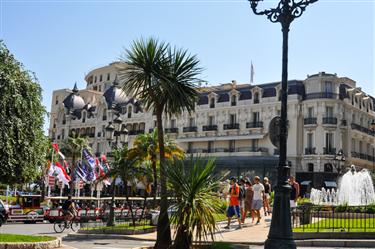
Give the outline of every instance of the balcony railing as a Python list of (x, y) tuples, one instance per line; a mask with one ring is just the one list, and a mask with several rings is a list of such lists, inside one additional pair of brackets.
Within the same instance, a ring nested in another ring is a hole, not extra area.
[(128, 134), (129, 135), (135, 135), (144, 134), (145, 131), (143, 130), (130, 130)]
[(351, 126), (352, 129), (357, 130), (363, 133), (365, 133), (369, 135), (375, 136), (375, 132), (370, 129), (367, 128), (355, 123), (352, 123)]
[(362, 153), (353, 151), (351, 152), (351, 156), (355, 158), (359, 158), (363, 160), (368, 160), (366, 161), (374, 162), (375, 160), (375, 158), (373, 156), (365, 154), (366, 153)]
[(221, 147), (219, 148), (215, 148), (201, 149), (199, 148), (187, 150), (188, 155), (189, 154), (194, 153), (224, 153), (243, 152), (255, 152), (268, 153), (268, 148), (262, 147), (246, 147), (230, 148), (226, 147), (226, 148)]
[(223, 127), (224, 130), (237, 129), (239, 129), (239, 123), (234, 123), (232, 124), (224, 124)]
[(313, 148), (305, 148), (305, 155), (311, 155), (316, 154), (316, 148), (315, 147)]
[(336, 125), (337, 123), (337, 118), (333, 117), (323, 117), (323, 124), (329, 124)]
[(312, 124), (316, 125), (317, 123), (317, 118), (315, 117), (307, 117), (309, 118), (304, 118), (304, 125), (314, 125)]
[(89, 132), (88, 137), (93, 138), (95, 137), (95, 133), (90, 133)]
[(217, 131), (218, 128), (217, 125), (204, 125), (202, 128), (203, 131)]
[(196, 126), (193, 126), (189, 127), (183, 127), (183, 132), (197, 132), (197, 127)]
[(263, 122), (261, 121), (254, 121), (252, 122), (247, 122), (246, 124), (246, 128), (263, 128)]
[(334, 99), (338, 99), (339, 95), (335, 93), (329, 92), (315, 92), (317, 93), (312, 93), (306, 94), (305, 100), (306, 98), (306, 100), (311, 99), (319, 99), (323, 98)]
[(323, 150), (323, 154), (328, 155), (335, 155), (336, 153), (336, 148), (334, 148), (328, 147), (330, 148), (324, 147)]
[(178, 133), (178, 128), (176, 127), (172, 128), (165, 128), (165, 133)]

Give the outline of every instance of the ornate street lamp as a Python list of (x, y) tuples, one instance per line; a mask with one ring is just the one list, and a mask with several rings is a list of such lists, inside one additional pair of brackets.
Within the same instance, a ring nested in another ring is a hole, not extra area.
[(287, 154), (287, 107), (288, 67), (288, 36), (290, 25), (294, 20), (302, 15), (308, 5), (317, 1), (318, 0), (302, 0), (298, 1), (294, 0), (280, 0), (277, 7), (260, 11), (256, 9), (260, 0), (249, 0), (251, 8), (256, 15), (266, 15), (269, 20), (273, 23), (280, 23), (282, 27), (283, 41), (282, 59), (281, 104), (280, 135), (280, 149), (277, 185), (275, 189), (275, 195), (271, 225), (268, 237), (265, 243), (265, 249), (285, 248), (296, 248), (292, 233), (290, 207), (290, 195), (291, 187), (288, 183), (287, 179), (289, 174), (290, 168), (287, 164), (286, 160)]
[(335, 165), (337, 171), (339, 175), (341, 174), (342, 170), (341, 166), (341, 162), (345, 162), (346, 160), (345, 155), (342, 149), (340, 149), (335, 155), (333, 160), (336, 162)]
[[(372, 153), (373, 169), (373, 173), (375, 173), (375, 142), (374, 140)], [(371, 124), (372, 135), (375, 137), (375, 120), (373, 120)], [(375, 138), (374, 139), (375, 141)]]

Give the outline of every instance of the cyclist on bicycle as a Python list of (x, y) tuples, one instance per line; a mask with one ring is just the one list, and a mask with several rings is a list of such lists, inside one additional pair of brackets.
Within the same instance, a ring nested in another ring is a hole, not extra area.
[(73, 196), (69, 195), (67, 200), (63, 203), (62, 208), (62, 210), (65, 222), (66, 221), (70, 221), (74, 219), (75, 217), (76, 210), (74, 200), (73, 202), (72, 197)]

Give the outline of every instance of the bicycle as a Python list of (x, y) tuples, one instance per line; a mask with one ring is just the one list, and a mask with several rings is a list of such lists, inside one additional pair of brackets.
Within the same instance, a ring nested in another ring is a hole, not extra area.
[(72, 229), (72, 231), (76, 232), (80, 228), (80, 224), (76, 218), (76, 216), (75, 216), (69, 221), (65, 220), (65, 217), (63, 221), (55, 221), (54, 224), (54, 231), (57, 233), (61, 233), (66, 229)]

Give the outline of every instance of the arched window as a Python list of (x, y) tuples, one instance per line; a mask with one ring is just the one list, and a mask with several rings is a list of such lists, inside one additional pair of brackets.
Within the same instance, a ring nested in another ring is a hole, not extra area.
[(257, 91), (254, 95), (254, 104), (260, 103), (259, 102), (259, 94)]
[(333, 169), (332, 164), (328, 163), (324, 164), (324, 172), (331, 173), (333, 172)]

